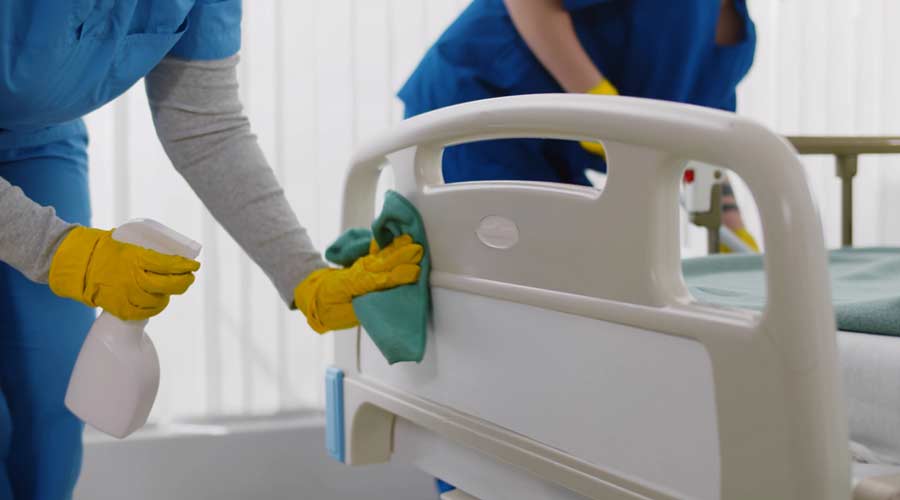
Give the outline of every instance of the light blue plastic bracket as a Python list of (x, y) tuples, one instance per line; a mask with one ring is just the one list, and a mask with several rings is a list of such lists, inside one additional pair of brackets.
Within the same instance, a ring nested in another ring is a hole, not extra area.
[(326, 371), (325, 381), (326, 385), (326, 448), (331, 457), (341, 463), (345, 463), (344, 405), (343, 386), (344, 371), (335, 367), (329, 367)]

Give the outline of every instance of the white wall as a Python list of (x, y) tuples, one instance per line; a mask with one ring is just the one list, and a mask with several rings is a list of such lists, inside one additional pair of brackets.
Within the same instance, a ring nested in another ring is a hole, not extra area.
[[(141, 84), (120, 99), (90, 116), (94, 225), (107, 228), (132, 217), (153, 217), (203, 242), (203, 270), (196, 286), (151, 323), (151, 333), (159, 349), (164, 374), (154, 416), (157, 421), (188, 415), (264, 413), (321, 402), (321, 373), (330, 351), (327, 340), (310, 332), (299, 314), (287, 312), (269, 283), (216, 224), (169, 165), (155, 138)], [(317, 244), (323, 247), (338, 234), (339, 181), (353, 145), (401, 118), (401, 108), (393, 96), (430, 43), (468, 2), (461, 0), (255, 0), (245, 2), (243, 61), (240, 70), (243, 97), (256, 132), (293, 205)], [(900, 33), (891, 25), (900, 19), (900, 4), (894, 0), (751, 0), (760, 38), (756, 64), (740, 92), (740, 111), (784, 133), (900, 134), (900, 66), (896, 49), (900, 44)], [(900, 158), (888, 160), (862, 159), (855, 235), (860, 244), (900, 243), (900, 214), (893, 194), (900, 191)], [(822, 160), (808, 160), (811, 183), (823, 211), (828, 244), (837, 245), (839, 234), (839, 192), (832, 168)], [(698, 230), (689, 230), (684, 241), (695, 253), (706, 240)], [(758, 221), (750, 220), (750, 227), (759, 235)]]

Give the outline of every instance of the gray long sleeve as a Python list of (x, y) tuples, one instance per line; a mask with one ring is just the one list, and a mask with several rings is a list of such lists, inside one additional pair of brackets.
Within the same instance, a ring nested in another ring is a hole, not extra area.
[(213, 61), (191, 61), (167, 57), (146, 78), (146, 88), (157, 133), (165, 150), (177, 170), (187, 181), (216, 219), (272, 280), (287, 304), (292, 305), (294, 288), (312, 271), (326, 266), (292, 210), (250, 127), (239, 98), (236, 67), (239, 57)]
[(58, 218), (53, 207), (44, 207), (31, 200), (17, 187), (0, 177), (0, 261), (7, 263), (33, 281), (47, 284), (51, 261), (57, 247), (69, 230), (76, 226)]

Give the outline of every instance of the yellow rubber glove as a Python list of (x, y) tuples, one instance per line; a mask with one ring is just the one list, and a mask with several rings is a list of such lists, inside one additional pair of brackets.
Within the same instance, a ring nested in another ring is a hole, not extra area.
[[(592, 89), (588, 90), (587, 94), (598, 95), (619, 95), (618, 91), (605, 77), (601, 82)], [(585, 150), (591, 153), (605, 158), (605, 151), (601, 143), (584, 141), (580, 143)]]
[(184, 293), (195, 280), (193, 273), (200, 268), (199, 262), (179, 256), (165, 255), (139, 246), (118, 242), (112, 238), (112, 232), (84, 227), (76, 227), (65, 237), (53, 257), (49, 275), (49, 286), (56, 295), (76, 300), (92, 307), (99, 307), (121, 319), (128, 320), (146, 319), (161, 312), (169, 304), (169, 296)]
[(424, 251), (422, 246), (413, 242), (409, 235), (402, 235), (381, 251), (373, 240), (370, 250), (370, 254), (357, 260), (350, 268), (340, 269), (331, 268), (321, 269), (310, 274), (294, 291), (295, 304), (305, 315), (310, 326), (320, 334), (330, 331), (351, 328), (359, 324), (351, 303), (353, 298), (371, 292), (414, 283), (418, 278), (420, 270), (418, 264), (422, 259)]
[[(740, 230), (733, 231), (735, 235), (752, 249), (759, 254), (759, 247), (757, 243), (751, 234), (745, 228), (741, 228)], [(719, 249), (720, 253), (732, 253), (732, 249), (723, 243), (720, 243)]]

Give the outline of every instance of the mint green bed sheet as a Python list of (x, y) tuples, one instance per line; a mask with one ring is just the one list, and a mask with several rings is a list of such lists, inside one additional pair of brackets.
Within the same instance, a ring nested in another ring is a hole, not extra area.
[[(885, 248), (842, 249), (829, 252), (829, 267), (832, 285), (832, 294), (838, 328), (845, 331), (900, 336), (900, 248)], [(701, 302), (727, 306), (761, 310), (765, 301), (765, 284), (762, 257), (758, 255), (717, 255), (684, 260), (683, 267), (685, 280), (693, 296)]]

